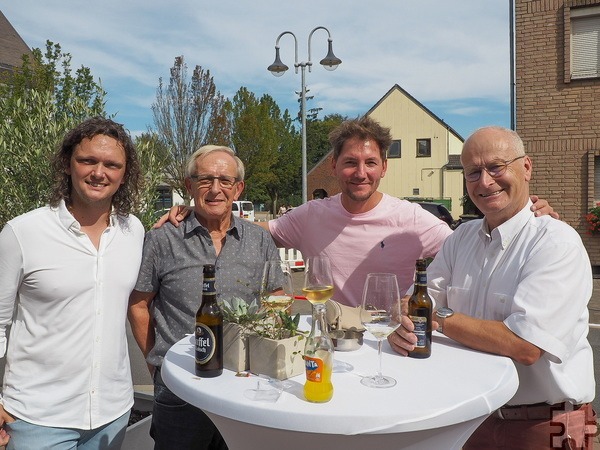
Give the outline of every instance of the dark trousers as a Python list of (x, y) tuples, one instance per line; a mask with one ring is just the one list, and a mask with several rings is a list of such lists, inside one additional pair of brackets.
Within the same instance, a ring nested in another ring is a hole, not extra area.
[(160, 370), (156, 369), (154, 376), (154, 399), (152, 419), (150, 434), (155, 442), (154, 450), (228, 450), (226, 443), (218, 430), (208, 416), (201, 410), (185, 402), (170, 391), (165, 385), (160, 375)]

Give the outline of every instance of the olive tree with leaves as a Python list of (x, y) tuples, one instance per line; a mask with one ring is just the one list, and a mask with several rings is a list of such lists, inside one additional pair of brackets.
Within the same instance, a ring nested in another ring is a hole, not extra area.
[(104, 99), (105, 93), (100, 85), (94, 82), (89, 69), (83, 66), (73, 73), (71, 66), (71, 55), (62, 51), (60, 45), (47, 41), (45, 54), (39, 49), (33, 49), (32, 56), (23, 55), (21, 67), (3, 73), (0, 82), (0, 174), (0, 201), (4, 207), (0, 209), (0, 225), (11, 218), (46, 204), (53, 177), (48, 161), (67, 131), (86, 118), (104, 114)]
[(187, 161), (193, 152), (205, 144), (230, 145), (230, 125), (224, 107), (226, 100), (217, 89), (210, 72), (198, 65), (194, 68), (191, 79), (188, 78), (187, 67), (183, 56), (177, 56), (170, 72), (169, 84), (165, 86), (161, 77), (160, 79), (155, 102), (152, 106), (156, 134), (168, 149), (169, 155), (164, 174), (164, 180), (189, 204), (190, 199), (185, 186), (185, 176)]
[[(0, 85), (0, 180), (0, 201), (3, 206), (0, 210), (0, 227), (12, 218), (31, 210), (47, 204), (54, 176), (48, 162), (67, 132), (85, 119), (96, 116), (106, 116), (104, 96), (106, 92), (94, 81), (89, 69), (83, 66), (73, 74), (70, 66), (71, 56), (61, 50), (60, 45), (48, 41), (45, 55), (38, 49), (33, 49), (33, 58), (24, 55), (22, 66), (11, 73), (3, 73)], [(144, 178), (148, 180), (141, 193), (141, 200), (135, 212), (137, 216), (152, 208), (156, 193), (156, 180), (162, 171), (156, 147), (151, 145), (142, 145), (138, 147)], [(154, 221), (147, 220), (144, 225), (150, 226)]]

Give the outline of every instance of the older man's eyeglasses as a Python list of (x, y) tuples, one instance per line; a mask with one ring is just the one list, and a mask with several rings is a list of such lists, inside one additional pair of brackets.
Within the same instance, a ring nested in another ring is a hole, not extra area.
[(221, 188), (230, 189), (239, 181), (237, 178), (226, 176), (219, 176), (197, 175), (191, 175), (190, 178), (196, 182), (199, 186), (203, 188), (212, 187), (215, 180), (217, 180)]
[(482, 171), (485, 170), (491, 177), (495, 179), (501, 177), (506, 171), (508, 166), (512, 163), (516, 161), (525, 157), (525, 154), (508, 161), (499, 161), (493, 162), (485, 166), (468, 167), (464, 169), (464, 177), (467, 182), (475, 182), (479, 180), (481, 176)]

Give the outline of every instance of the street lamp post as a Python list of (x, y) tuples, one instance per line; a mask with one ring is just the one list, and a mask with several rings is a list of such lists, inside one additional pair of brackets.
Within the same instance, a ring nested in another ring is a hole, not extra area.
[(295, 73), (298, 73), (298, 68), (301, 67), (301, 90), (300, 94), (301, 100), (301, 124), (302, 146), (302, 203), (307, 202), (307, 171), (306, 126), (306, 93), (305, 70), (307, 66), (310, 73), (312, 65), (311, 56), (311, 38), (316, 31), (321, 29), (326, 31), (328, 35), (328, 53), (320, 62), (326, 70), (333, 71), (340, 65), (342, 61), (334, 55), (332, 48), (332, 41), (331, 34), (327, 28), (320, 26), (313, 29), (310, 33), (308, 39), (308, 61), (298, 62), (298, 41), (294, 33), (287, 31), (281, 33), (277, 38), (275, 48), (275, 61), (267, 69), (275, 76), (280, 77), (290, 68), (281, 61), (279, 51), (279, 42), (282, 36), (289, 34), (293, 36), (295, 44)]

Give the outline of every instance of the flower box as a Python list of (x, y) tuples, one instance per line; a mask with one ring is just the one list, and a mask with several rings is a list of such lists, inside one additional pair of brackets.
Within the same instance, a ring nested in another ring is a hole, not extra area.
[(242, 326), (238, 324), (225, 322), (223, 328), (223, 364), (225, 369), (231, 370), (237, 372), (244, 371), (249, 369), (248, 340), (247, 334)]
[(305, 368), (302, 355), (304, 350), (305, 341), (305, 337), (301, 335), (279, 340), (270, 339), (256, 334), (250, 334), (248, 338), (249, 340), (249, 353), (250, 371), (254, 373), (266, 375), (276, 379), (283, 380), (304, 373)]

